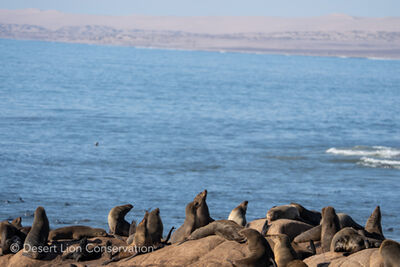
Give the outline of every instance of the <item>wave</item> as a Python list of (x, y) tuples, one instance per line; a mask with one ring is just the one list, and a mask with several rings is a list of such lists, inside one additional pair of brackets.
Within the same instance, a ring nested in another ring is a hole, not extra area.
[(369, 167), (380, 168), (391, 168), (400, 169), (400, 160), (386, 160), (370, 158), (366, 157), (362, 157), (358, 163), (356, 164), (358, 164)]
[(400, 155), (400, 149), (393, 148), (381, 146), (374, 146), (370, 147), (366, 146), (354, 146), (356, 147), (348, 148), (330, 148), (325, 152), (328, 153), (337, 155), (352, 156), (371, 156), (385, 158), (390, 158), (399, 157)]
[(369, 167), (378, 168), (385, 168), (400, 169), (400, 149), (382, 146), (355, 146), (350, 148), (337, 148), (333, 147), (326, 150), (326, 153), (343, 156), (352, 157), (349, 159), (354, 159), (354, 157), (362, 157), (355, 160), (356, 164)]

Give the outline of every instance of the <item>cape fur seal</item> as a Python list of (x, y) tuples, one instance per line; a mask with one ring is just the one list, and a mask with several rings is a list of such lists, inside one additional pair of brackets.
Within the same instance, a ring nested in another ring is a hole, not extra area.
[(228, 220), (230, 220), (234, 221), (238, 224), (242, 226), (245, 226), (247, 222), (246, 221), (246, 213), (247, 209), (248, 201), (243, 201), (242, 203), (232, 210), (230, 214), (229, 215)]
[(95, 245), (91, 247), (87, 245), (89, 244), (89, 243), (86, 237), (83, 237), (79, 242), (79, 249), (77, 248), (72, 252), (67, 254), (62, 257), (62, 260), (72, 259), (78, 262), (84, 261), (88, 261), (98, 259), (102, 256), (102, 251), (100, 247)]
[(322, 217), (320, 212), (316, 211), (309, 210), (297, 203), (292, 203), (290, 204), (294, 206), (298, 209), (300, 217), (301, 217), (304, 222), (314, 226), (319, 225)]
[(44, 257), (43, 248), (47, 246), (47, 242), (49, 233), (49, 222), (45, 211), (43, 207), (39, 206), (36, 210), (34, 215), (34, 219), (32, 227), (25, 240), (24, 246), (23, 255), (35, 259), (40, 259)]
[(196, 228), (199, 228), (204, 226), (213, 221), (215, 220), (210, 217), (208, 206), (206, 202), (207, 194), (207, 190), (205, 190), (201, 192), (194, 198), (194, 202), (196, 202), (198, 206), (196, 213)]
[(293, 205), (282, 205), (280, 206), (275, 206), (268, 210), (266, 217), (269, 222), (276, 221), (274, 220), (282, 219), (301, 220), (299, 210)]
[[(0, 256), (1, 255), (12, 253), (16, 253), (21, 249), (23, 244), (26, 237), (25, 233), (20, 232), (18, 228), (12, 224), (11, 224), (7, 221), (5, 221), (0, 223), (0, 234), (1, 242), (0, 246), (1, 250)], [(11, 244), (16, 244), (16, 246), (14, 246), (10, 249)]]
[(49, 240), (53, 240), (70, 239), (77, 240), (81, 239), (85, 237), (87, 238), (98, 237), (106, 237), (107, 235), (106, 231), (104, 229), (98, 228), (94, 228), (86, 226), (82, 226), (79, 225), (75, 226), (71, 226), (59, 228), (54, 230), (50, 231), (49, 236)]
[(129, 245), (135, 248), (131, 250), (124, 250), (120, 251), (115, 255), (111, 255), (112, 258), (102, 263), (102, 265), (106, 265), (110, 263), (119, 261), (123, 259), (128, 260), (138, 255), (151, 251), (153, 251), (148, 249), (153, 246), (152, 242), (151, 237), (147, 228), (149, 213), (147, 210), (141, 222), (137, 225), (135, 234), (130, 236), (129, 238), (133, 237), (133, 242)]
[(298, 259), (297, 255), (295, 251), (291, 245), (290, 240), (288, 236), (284, 234), (280, 234), (278, 235), (269, 235), (267, 236), (273, 239), (274, 245), (273, 252), (274, 250), (275, 260), (278, 266), (287, 266), (289, 262), (291, 262)]
[(22, 233), (25, 234), (25, 238), (26, 236), (29, 232), (31, 228), (32, 227), (28, 226), (23, 227), (22, 224), (22, 218), (20, 217), (18, 217), (14, 219), (11, 223), (13, 225)]
[(347, 227), (351, 227), (357, 230), (365, 229), (363, 227), (353, 220), (353, 218), (349, 215), (345, 213), (337, 213), (337, 216), (339, 220), (339, 224), (341, 229)]
[(323, 252), (329, 252), (330, 250), (331, 240), (332, 242), (333, 237), (340, 229), (339, 220), (334, 208), (329, 206), (323, 208), (322, 211), (321, 235), (321, 247)]
[(384, 240), (381, 245), (379, 249), (379, 253), (380, 253), (383, 259), (384, 265), (386, 267), (400, 267), (400, 245), (398, 242), (391, 240)]
[(108, 215), (108, 222), (110, 234), (112, 234), (124, 236), (129, 236), (129, 233), (130, 225), (125, 219), (125, 215), (134, 207), (130, 204), (126, 204), (126, 205), (117, 206), (111, 209)]
[(185, 220), (182, 226), (179, 227), (176, 232), (175, 231), (171, 238), (171, 243), (175, 243), (180, 242), (184, 240), (196, 229), (196, 216), (197, 218), (196, 212), (198, 207), (198, 203), (193, 201), (187, 204), (185, 211), (186, 217), (185, 215)]
[(372, 213), (368, 219), (367, 219), (365, 227), (365, 231), (372, 235), (376, 238), (379, 238), (383, 240), (385, 239), (383, 233), (381, 223), (381, 215), (380, 206), (377, 206)]
[(246, 239), (247, 248), (249, 252), (249, 254), (246, 258), (234, 261), (232, 265), (239, 266), (257, 267), (266, 266), (272, 266), (276, 267), (276, 265), (274, 253), (271, 248), (266, 239), (257, 231), (249, 228), (246, 228), (239, 231), (239, 234), (245, 237)]
[(222, 237), (228, 240), (235, 241), (240, 243), (246, 241), (243, 235), (239, 234), (240, 231), (244, 229), (243, 226), (238, 225), (237, 223), (231, 220), (217, 220), (203, 227), (197, 229), (191, 233), (188, 237), (183, 240), (180, 244), (184, 242), (192, 240), (196, 240), (212, 235), (217, 235)]
[(321, 233), (322, 225), (318, 225), (302, 233), (295, 237), (293, 241), (297, 243), (301, 243), (313, 241), (320, 241), (321, 239)]
[(330, 251), (333, 252), (341, 252), (354, 253), (364, 249), (368, 247), (367, 241), (365, 240), (363, 236), (359, 234), (359, 232), (354, 229), (350, 227), (346, 227), (337, 232), (333, 237), (331, 243)]
[(162, 242), (163, 234), (163, 224), (160, 216), (160, 212), (159, 208), (156, 208), (148, 214), (147, 222), (146, 226), (151, 239), (153, 244), (157, 244)]
[(147, 210), (146, 212), (143, 219), (142, 220), (138, 225), (136, 228), (136, 232), (134, 238), (134, 245), (138, 248), (140, 248), (146, 246), (151, 246), (152, 244), (151, 236), (149, 232), (147, 227), (149, 215), (149, 213)]
[[(301, 243), (313, 241), (321, 241), (321, 236), (322, 226), (321, 224), (319, 225), (314, 227), (302, 233), (294, 238), (294, 242), (299, 243)], [(348, 215), (344, 213), (338, 213), (337, 215), (339, 222), (339, 230), (344, 228), (347, 227), (351, 227), (357, 230), (362, 230), (363, 228), (357, 223)]]

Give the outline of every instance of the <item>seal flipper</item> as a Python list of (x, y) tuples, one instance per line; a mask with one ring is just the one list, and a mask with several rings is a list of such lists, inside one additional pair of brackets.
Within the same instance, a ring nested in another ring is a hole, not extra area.
[(168, 242), (172, 234), (172, 233), (175, 229), (174, 225), (173, 228), (172, 226), (165, 240), (162, 241), (163, 244), (168, 244)]
[(270, 227), (269, 223), (268, 225), (268, 220), (266, 220), (262, 228), (261, 234), (262, 236), (266, 236), (267, 233)]
[(314, 255), (316, 255), (316, 248), (313, 240), (310, 240), (309, 246), (310, 244), (311, 253)]

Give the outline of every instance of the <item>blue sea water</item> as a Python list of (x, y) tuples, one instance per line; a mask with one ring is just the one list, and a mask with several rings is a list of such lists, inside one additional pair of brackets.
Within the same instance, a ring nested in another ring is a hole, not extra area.
[(129, 203), (136, 207), (126, 216), (128, 220), (141, 220), (146, 209), (160, 207), (165, 229), (180, 225), (184, 219), (185, 206), (200, 190), (209, 189), (208, 202), (211, 216), (216, 219), (226, 218), (231, 210), (244, 200), (249, 200), (248, 221), (265, 216), (268, 209), (275, 205), (298, 202), (310, 209), (318, 210), (327, 205), (335, 206), (337, 212), (346, 212), (363, 225), (377, 204), (381, 206), (383, 228), (387, 237), (400, 240), (400, 61), (362, 59), (161, 50), (14, 40), (2, 40), (0, 44), (0, 220), (22, 216), (24, 226), (32, 222), (34, 209), (40, 205), (45, 207), (52, 228), (73, 224), (82, 224), (107, 228), (107, 215), (112, 206)]

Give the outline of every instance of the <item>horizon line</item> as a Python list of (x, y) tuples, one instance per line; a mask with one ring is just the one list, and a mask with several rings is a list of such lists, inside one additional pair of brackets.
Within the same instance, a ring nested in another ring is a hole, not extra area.
[(121, 14), (117, 15), (113, 14), (93, 13), (73, 12), (65, 12), (60, 10), (54, 9), (29, 8), (15, 8), (17, 9), (0, 8), (0, 11), (27, 11), (32, 10), (30, 11), (47, 12), (57, 12), (63, 14), (81, 15), (96, 16), (121, 17), (141, 16), (146, 17), (171, 17), (194, 18), (199, 18), (212, 17), (216, 18), (221, 17), (247, 17), (270, 18), (298, 19), (307, 18), (336, 17), (361, 18), (400, 18), (400, 16), (357, 16), (344, 13), (335, 13), (335, 12), (327, 14), (322, 15), (302, 16), (290, 16), (268, 15), (177, 15), (143, 14), (139, 13)]

